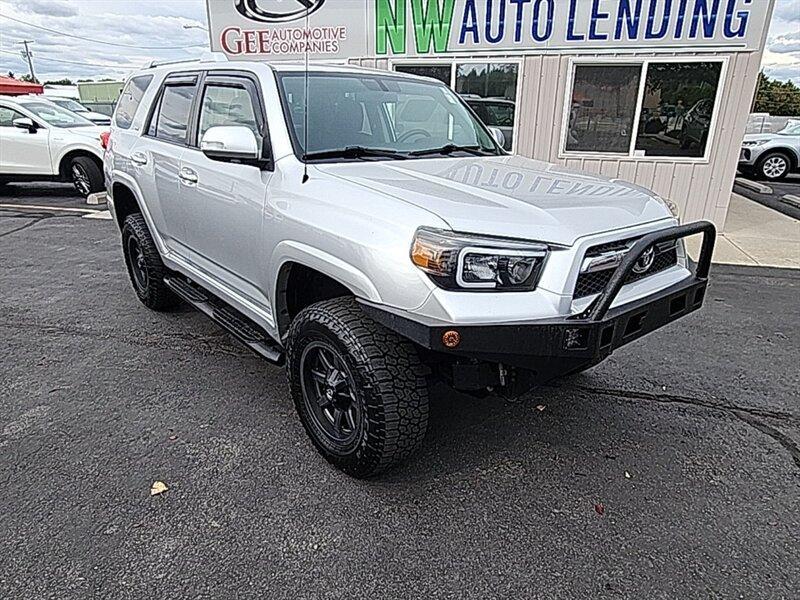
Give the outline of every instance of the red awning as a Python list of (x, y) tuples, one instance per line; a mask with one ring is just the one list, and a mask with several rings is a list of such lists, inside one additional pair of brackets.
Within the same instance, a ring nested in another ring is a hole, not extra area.
[(42, 94), (43, 92), (43, 86), (39, 84), (25, 82), (12, 78), (0, 76), (0, 94), (9, 95)]

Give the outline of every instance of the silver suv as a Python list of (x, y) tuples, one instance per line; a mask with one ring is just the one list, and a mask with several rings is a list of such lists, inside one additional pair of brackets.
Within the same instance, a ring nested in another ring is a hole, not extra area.
[[(429, 382), (439, 380), (464, 393), (517, 396), (538, 383), (596, 365), (619, 347), (699, 308), (704, 300), (715, 233), (709, 222), (681, 226), (665, 201), (637, 186), (507, 154), (462, 98), (439, 82), (402, 74), (335, 66), (302, 66), (209, 62), (149, 67), (129, 79), (116, 113), (105, 162), (109, 204), (121, 230), (124, 255), (136, 295), (151, 310), (168, 310), (180, 300), (198, 308), (271, 363), (287, 363), (290, 388), (301, 421), (317, 449), (331, 463), (354, 477), (371, 477), (407, 458), (421, 443), (427, 427)], [(696, 234), (705, 237), (698, 265), (689, 265), (682, 238)]]

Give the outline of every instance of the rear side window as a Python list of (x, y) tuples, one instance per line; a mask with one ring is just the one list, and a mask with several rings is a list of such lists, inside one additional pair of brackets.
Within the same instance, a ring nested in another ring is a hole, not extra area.
[(135, 77), (130, 80), (123, 91), (118, 102), (115, 114), (115, 123), (117, 127), (124, 129), (129, 129), (132, 125), (135, 114), (146, 92), (153, 80), (153, 75), (145, 75), (143, 76)]
[(196, 84), (177, 84), (175, 85), (168, 85), (164, 87), (157, 114), (154, 115), (149, 133), (159, 139), (170, 142), (182, 144), (186, 144), (192, 106), (196, 92)]

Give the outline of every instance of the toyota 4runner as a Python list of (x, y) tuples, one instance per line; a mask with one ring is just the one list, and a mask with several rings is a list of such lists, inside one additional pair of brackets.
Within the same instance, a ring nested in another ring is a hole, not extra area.
[[(180, 300), (199, 309), (268, 361), (286, 365), (296, 410), (313, 444), (327, 460), (353, 477), (371, 477), (407, 458), (422, 442), (428, 418), (428, 383), (438, 379), (465, 393), (517, 396), (543, 381), (592, 367), (621, 346), (698, 309), (703, 302), (716, 233), (709, 222), (680, 226), (667, 203), (648, 191), (620, 181), (574, 172), (504, 152), (501, 132), (485, 127), (461, 97), (439, 82), (412, 76), (348, 67), (230, 63), (212, 59), (187, 64), (153, 65), (129, 79), (115, 117), (104, 161), (110, 207), (121, 230), (124, 256), (136, 295), (149, 309), (167, 310)], [(687, 260), (683, 238), (702, 234), (702, 251), (696, 265)]]

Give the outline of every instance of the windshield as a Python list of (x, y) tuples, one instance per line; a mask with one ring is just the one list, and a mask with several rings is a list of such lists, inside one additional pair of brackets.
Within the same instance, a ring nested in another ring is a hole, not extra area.
[(69, 99), (51, 99), (51, 101), (61, 107), (71, 111), (79, 113), (88, 112), (86, 108), (79, 103), (73, 100)]
[[(297, 155), (312, 160), (351, 159), (406, 159), (420, 154), (424, 156), (499, 155), (502, 151), (486, 129), (466, 107), (461, 99), (446, 86), (437, 82), (418, 81), (392, 76), (324, 73), (316, 72), (309, 73), (308, 148), (305, 148), (305, 74), (301, 72), (279, 74), (279, 84)], [(340, 151), (348, 156), (335, 156)]]
[(92, 122), (75, 113), (50, 103), (27, 103), (22, 105), (50, 125), (60, 128), (70, 128), (90, 126), (95, 126)]
[(790, 121), (785, 128), (777, 133), (780, 135), (800, 135), (800, 122), (796, 121)]

